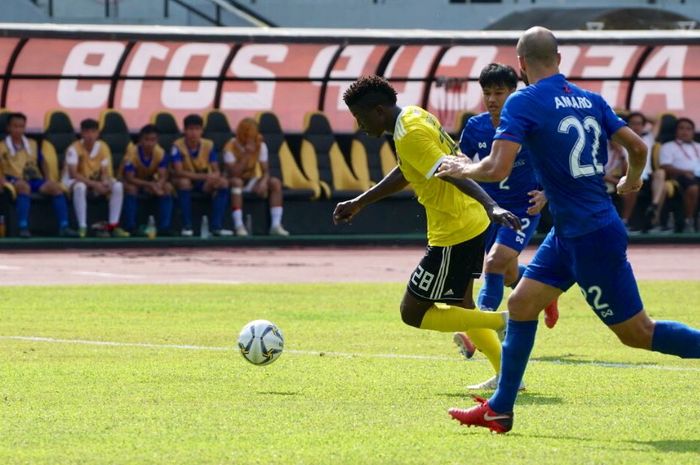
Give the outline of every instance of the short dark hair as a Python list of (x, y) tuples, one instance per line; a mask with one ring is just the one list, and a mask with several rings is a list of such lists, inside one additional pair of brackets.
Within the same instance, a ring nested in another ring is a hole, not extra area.
[(12, 112), (8, 114), (6, 121), (8, 126), (10, 126), (9, 125), (13, 119), (20, 119), (24, 121), (26, 123), (27, 119), (26, 115), (20, 112)]
[(197, 114), (190, 114), (186, 116), (185, 117), (183, 121), (183, 126), (185, 129), (191, 126), (203, 126), (203, 120), (201, 116)]
[(695, 128), (695, 124), (693, 120), (687, 117), (681, 117), (677, 119), (676, 124), (676, 129), (680, 123), (685, 122), (689, 123), (694, 130)]
[(144, 126), (140, 130), (139, 134), (139, 138), (147, 134), (159, 134), (159, 132), (157, 128), (154, 124), (148, 124)]
[(626, 116), (625, 120), (629, 123), (632, 118), (637, 117), (641, 118), (642, 119), (642, 123), (645, 124), (647, 123), (647, 119), (645, 115), (642, 113), (638, 111), (635, 111), (631, 112)]
[(99, 129), (99, 124), (96, 120), (91, 118), (87, 118), (87, 119), (82, 120), (80, 124), (80, 130), (90, 130), (94, 129), (95, 130)]
[(510, 89), (516, 89), (518, 81), (518, 76), (514, 68), (508, 65), (497, 63), (491, 63), (482, 70), (479, 77), (479, 83), (482, 88), (497, 86), (503, 86)]
[(348, 107), (354, 106), (373, 107), (379, 105), (396, 105), (397, 101), (397, 93), (387, 80), (382, 77), (375, 75), (364, 76), (353, 82), (345, 92), (343, 96), (344, 101)]

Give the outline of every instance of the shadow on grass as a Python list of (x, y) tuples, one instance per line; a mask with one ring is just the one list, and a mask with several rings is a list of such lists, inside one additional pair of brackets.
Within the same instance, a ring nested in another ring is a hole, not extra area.
[(634, 444), (654, 447), (656, 449), (663, 452), (684, 452), (700, 454), (700, 440), (689, 440), (661, 440), (639, 441), (635, 440), (629, 441), (624, 441), (626, 442)]
[(657, 365), (656, 363), (642, 362), (616, 362), (600, 360), (592, 360), (579, 358), (573, 354), (561, 354), (563, 355), (535, 357), (531, 358), (531, 361), (566, 365), (589, 365), (618, 368), (630, 368), (634, 366), (650, 366)]
[[(524, 391), (519, 394), (516, 403), (519, 405), (559, 405), (564, 403), (561, 397), (538, 394), (538, 393)], [(476, 390), (471, 392), (464, 391), (449, 393), (441, 393), (437, 395), (441, 397), (454, 398), (462, 399), (468, 402), (472, 402), (471, 396), (474, 395), (482, 396), (488, 398), (492, 393), (492, 391), (480, 391)]]

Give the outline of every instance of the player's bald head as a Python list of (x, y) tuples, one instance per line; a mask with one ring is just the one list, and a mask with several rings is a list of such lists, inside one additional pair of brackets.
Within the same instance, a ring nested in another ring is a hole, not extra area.
[(536, 26), (527, 30), (519, 39), (516, 50), (518, 55), (530, 63), (548, 66), (558, 64), (558, 49), (555, 35), (548, 29), (540, 26)]

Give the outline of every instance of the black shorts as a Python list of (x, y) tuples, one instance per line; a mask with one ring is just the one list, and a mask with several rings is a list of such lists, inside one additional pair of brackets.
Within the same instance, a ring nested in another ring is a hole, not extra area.
[(688, 188), (699, 184), (700, 183), (700, 179), (699, 177), (695, 177), (691, 179), (688, 178), (684, 176), (680, 176), (675, 178), (683, 192)]
[(436, 302), (461, 302), (468, 287), (472, 280), (479, 277), (482, 271), (484, 255), (484, 248), (486, 231), (470, 240), (448, 247), (428, 246), (425, 254), (420, 263), (412, 274), (407, 287), (409, 292), (419, 299)]

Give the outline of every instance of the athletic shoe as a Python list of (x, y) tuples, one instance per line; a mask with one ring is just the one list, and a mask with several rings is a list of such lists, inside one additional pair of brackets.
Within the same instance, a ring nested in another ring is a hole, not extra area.
[(115, 238), (126, 238), (130, 237), (130, 233), (122, 228), (117, 226), (117, 227), (113, 228), (111, 232), (111, 236)]
[[(497, 389), (499, 377), (496, 375), (491, 378), (479, 384), (471, 385), (467, 386), (467, 390), (489, 390), (493, 391)], [(518, 390), (521, 391), (526, 389), (524, 382), (522, 379)]]
[(235, 235), (241, 237), (248, 236), (248, 232), (245, 226), (242, 225), (240, 226), (235, 227)]
[(480, 405), (467, 409), (452, 408), (448, 410), (448, 414), (454, 419), (459, 421), (461, 425), (472, 426), (478, 426), (488, 428), (490, 431), (498, 433), (506, 433), (512, 429), (513, 421), (514, 416), (512, 412), (502, 413), (497, 413), (491, 409), (486, 399), (473, 395), (473, 399)]
[(24, 239), (28, 239), (31, 238), (31, 234), (29, 230), (30, 229), (24, 228), (19, 230), (19, 237)]
[(477, 348), (466, 334), (462, 332), (455, 332), (453, 336), (453, 341), (456, 345), (460, 354), (466, 359), (468, 360), (472, 358)]
[(74, 230), (67, 227), (59, 229), (59, 237), (74, 238), (76, 238), (81, 237), (79, 232)]
[(78, 231), (78, 237), (81, 238), (85, 238), (87, 234), (87, 228), (83, 227), (80, 227)]
[(555, 326), (559, 318), (559, 314), (558, 305), (557, 299), (556, 298), (546, 306), (544, 310), (545, 315), (544, 320), (546, 326), (551, 329)]
[(213, 236), (223, 237), (228, 236), (233, 236), (233, 232), (232, 230), (224, 229), (220, 229), (216, 230), (213, 230), (212, 233)]
[(110, 232), (105, 229), (100, 229), (95, 232), (95, 236), (99, 238), (110, 238), (111, 236)]
[(277, 236), (288, 236), (291, 234), (281, 225), (277, 225), (279, 226), (274, 226), (270, 228), (269, 233), (270, 235)]
[(181, 231), (181, 236), (186, 237), (192, 237), (193, 235), (193, 230), (190, 228), (183, 228)]

